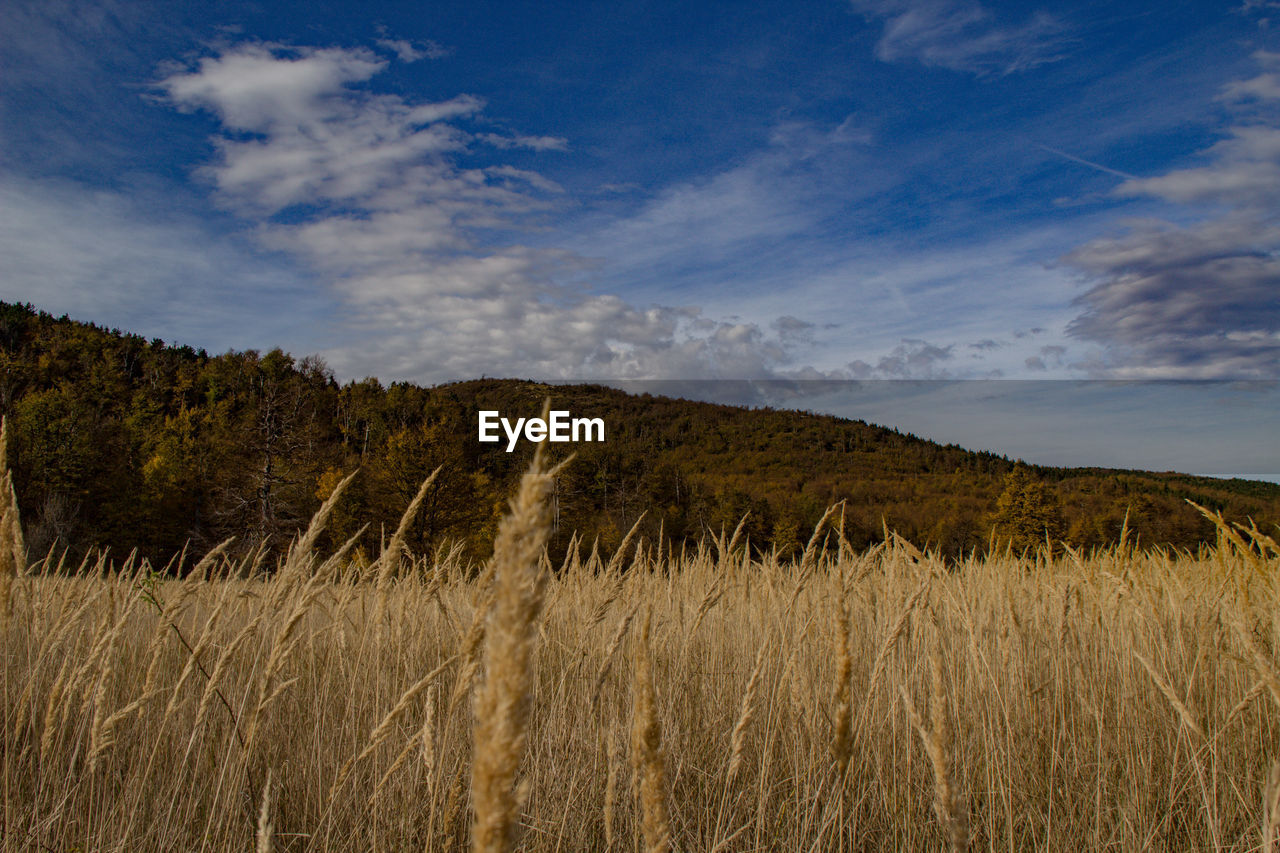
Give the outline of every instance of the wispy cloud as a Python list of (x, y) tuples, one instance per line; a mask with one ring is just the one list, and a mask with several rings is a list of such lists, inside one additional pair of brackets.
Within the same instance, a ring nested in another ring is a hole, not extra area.
[(481, 140), (499, 149), (510, 149), (523, 148), (535, 151), (568, 151), (569, 147), (566, 139), (562, 137), (517, 135), (505, 136), (499, 134), (487, 133), (479, 136)]
[(617, 205), (607, 204), (608, 215), (589, 213), (576, 223), (571, 245), (581, 254), (601, 259), (600, 275), (632, 291), (660, 295), (693, 283), (708, 297), (739, 303), (762, 276), (782, 272), (798, 288), (806, 271), (783, 260), (800, 242), (814, 241), (824, 222), (855, 201), (892, 187), (897, 178), (875, 164), (870, 146), (871, 134), (848, 117), (838, 125), (825, 127), (797, 121), (781, 122), (772, 128), (766, 145), (713, 172), (669, 184), (620, 212)]
[[(714, 176), (672, 185), (625, 216), (581, 229), (575, 245), (585, 255), (594, 247), (600, 261), (592, 273), (627, 290), (666, 295), (695, 283), (708, 312), (741, 315), (767, 329), (774, 317), (792, 315), (809, 324), (802, 335), (779, 334), (791, 359), (777, 370), (797, 378), (926, 377), (941, 375), (960, 377), (1025, 374), (1024, 360), (1049, 341), (1038, 339), (996, 345), (1018, 328), (1049, 323), (1057, 334), (1076, 313), (1064, 297), (1073, 282), (1068, 272), (1045, 262), (1076, 240), (1075, 226), (1026, 227), (977, 239), (916, 240), (885, 227), (884, 195), (894, 193), (900, 177), (877, 167), (879, 151), (824, 143), (822, 133), (812, 127), (789, 144), (776, 143)], [(903, 349), (906, 338), (956, 353), (949, 363), (913, 358)], [(829, 232), (833, 222), (842, 223), (838, 236)], [(812, 371), (797, 366), (808, 360)]]
[(452, 53), (450, 49), (431, 40), (423, 41), (415, 41), (387, 38), (383, 30), (384, 37), (377, 40), (376, 44), (385, 50), (392, 52), (403, 62), (414, 62), (424, 59), (439, 59), (447, 57)]
[(887, 62), (914, 60), (926, 65), (979, 74), (1010, 74), (1059, 60), (1064, 56), (1064, 25), (1048, 13), (1036, 12), (1023, 22), (1011, 24), (998, 20), (990, 11), (974, 0), (853, 0), (853, 7), (869, 19), (884, 21), (883, 33), (876, 47), (876, 57)]
[(434, 380), (492, 374), (554, 378), (674, 376), (765, 376), (786, 358), (786, 347), (755, 324), (707, 319), (696, 307), (637, 307), (613, 295), (585, 292), (564, 282), (580, 280), (587, 262), (569, 251), (523, 244), (517, 237), (559, 206), (560, 186), (535, 171), (496, 161), (483, 166), (484, 150), (564, 150), (565, 139), (474, 131), (468, 124), (485, 109), (482, 99), (464, 94), (442, 102), (418, 103), (372, 90), (367, 83), (389, 65), (385, 56), (360, 48), (303, 48), (251, 42), (228, 47), (184, 69), (171, 69), (157, 86), (175, 107), (211, 112), (221, 121), (216, 160), (202, 170), (221, 203), (254, 226), (262, 245), (290, 253), (323, 275), (346, 306), (354, 342), (332, 347), (326, 352), (343, 373), (377, 372), (384, 377)]
[[(1244, 101), (1255, 99), (1263, 101), (1272, 100), (1280, 100), (1280, 53), (1258, 50), (1253, 55), (1254, 59), (1266, 69), (1277, 69), (1275, 70), (1265, 70), (1257, 76), (1244, 80), (1234, 81), (1225, 86), (1221, 96), (1224, 101)], [(1280, 8), (1280, 3), (1276, 3), (1276, 8)]]
[(1130, 197), (1152, 196), (1180, 204), (1218, 204), (1246, 213), (1259, 214), (1273, 208), (1280, 195), (1280, 127), (1260, 125), (1230, 127), (1229, 136), (1203, 152), (1210, 162), (1202, 167), (1176, 170), (1154, 178), (1136, 178), (1123, 183), (1116, 191), (1118, 195)]
[[(1077, 301), (1085, 310), (1067, 329), (1075, 337), (1104, 344), (1107, 353), (1097, 368), (1111, 375), (1144, 377), (1223, 378), (1275, 378), (1280, 375), (1280, 231), (1273, 214), (1280, 206), (1280, 132), (1275, 115), (1262, 114), (1252, 123), (1230, 127), (1228, 136), (1203, 152), (1205, 165), (1171, 171), (1161, 176), (1125, 181), (1115, 192), (1122, 197), (1151, 197), (1189, 209), (1181, 211), (1182, 224), (1150, 219), (1133, 223), (1127, 234), (1093, 240), (1068, 255), (1066, 261), (1090, 275), (1093, 286)], [(1232, 83), (1223, 91), (1233, 96), (1241, 90)], [(1201, 217), (1186, 225), (1188, 211)]]
[(1240, 14), (1254, 17), (1257, 26), (1261, 29), (1269, 29), (1273, 21), (1269, 13), (1280, 10), (1280, 3), (1275, 0), (1244, 0), (1235, 10)]

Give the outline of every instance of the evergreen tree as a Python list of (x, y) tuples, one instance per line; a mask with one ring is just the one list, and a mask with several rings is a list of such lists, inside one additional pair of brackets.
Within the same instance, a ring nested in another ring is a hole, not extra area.
[(1030, 469), (1024, 465), (1017, 465), (1004, 479), (1004, 489), (997, 501), (995, 521), (998, 530), (1009, 537), (1015, 549), (1034, 547), (1047, 539), (1052, 542), (1061, 539), (1064, 528), (1060, 503), (1044, 482), (1032, 476)]

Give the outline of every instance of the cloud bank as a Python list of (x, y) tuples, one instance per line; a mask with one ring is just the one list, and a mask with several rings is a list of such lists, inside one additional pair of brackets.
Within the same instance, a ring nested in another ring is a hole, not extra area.
[[(376, 93), (368, 84), (392, 60), (364, 48), (303, 48), (252, 42), (227, 47), (183, 69), (171, 70), (157, 86), (177, 109), (212, 113), (220, 123), (215, 160), (200, 171), (215, 189), (218, 203), (254, 226), (261, 245), (298, 257), (326, 279), (346, 307), (352, 338), (325, 351), (341, 373), (377, 372), (391, 378), (441, 380), (489, 374), (550, 378), (755, 377), (768, 375), (787, 360), (787, 345), (755, 324), (713, 321), (695, 307), (637, 307), (613, 295), (593, 293), (577, 285), (590, 263), (572, 252), (530, 245), (526, 238), (561, 204), (562, 188), (539, 173), (500, 161), (501, 152), (520, 149), (542, 152), (564, 151), (569, 143), (561, 138), (493, 133), (483, 120), (484, 100), (466, 93), (435, 103), (413, 103), (398, 95)], [(388, 46), (402, 61), (429, 54), (392, 42)]]
[[(1280, 209), (1280, 128), (1277, 123), (1280, 90), (1272, 86), (1270, 72), (1224, 88), (1223, 95), (1242, 115), (1226, 137), (1203, 152), (1204, 165), (1172, 171), (1160, 176), (1127, 180), (1116, 189), (1117, 196), (1155, 198), (1200, 214), (1188, 223), (1149, 219), (1133, 222), (1127, 234), (1093, 240), (1068, 255), (1066, 261), (1088, 274), (1092, 287), (1076, 301), (1085, 311), (1067, 327), (1070, 335), (1105, 346), (1105, 356), (1094, 368), (1107, 375), (1136, 378), (1280, 378), (1280, 226), (1274, 213)], [(1260, 53), (1255, 56), (1265, 66), (1276, 66), (1275, 54)]]

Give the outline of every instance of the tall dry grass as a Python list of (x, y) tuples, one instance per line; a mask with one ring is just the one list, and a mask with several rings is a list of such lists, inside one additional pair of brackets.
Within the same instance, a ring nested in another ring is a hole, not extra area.
[(138, 561), (36, 562), (13, 583), (4, 635), (4, 850), (530, 850), (1275, 849), (1280, 831), (1280, 551), (1265, 533), (1223, 525), (1219, 545), (1195, 555), (1120, 547), (1089, 554), (1000, 555), (949, 565), (896, 539), (860, 555), (823, 530), (794, 562), (759, 554), (738, 536), (716, 536), (689, 553), (637, 538), (609, 561), (575, 552), (554, 572), (542, 551), (549, 472), (540, 466), (527, 476), (487, 566), (395, 552), (360, 578), (343, 557), (313, 553), (321, 517), (270, 576), (216, 553), (181, 580), (160, 579)]

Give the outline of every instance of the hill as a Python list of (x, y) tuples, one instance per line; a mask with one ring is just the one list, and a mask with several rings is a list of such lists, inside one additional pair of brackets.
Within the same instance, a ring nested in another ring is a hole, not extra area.
[(1033, 483), (1059, 537), (1088, 548), (1116, 540), (1127, 512), (1131, 529), (1147, 543), (1189, 548), (1214, 539), (1214, 529), (1185, 500), (1264, 524), (1280, 520), (1280, 485), (1146, 472), (1026, 466), (1004, 457), (935, 443), (865, 422), (787, 410), (743, 408), (624, 392), (599, 385), (550, 385), (514, 380), (483, 379), (430, 387), (368, 379), (339, 385), (320, 359), (251, 351), (216, 355), (40, 312), (28, 305), (0, 304), (0, 411), (9, 419), (15, 481), (33, 552), (58, 544), (79, 551), (101, 545), (163, 561), (188, 546), (198, 552), (234, 534), (240, 552), (287, 542), (344, 475), (360, 470), (330, 525), (334, 540), (362, 533), (364, 548), (374, 552), (384, 524), (393, 525), (428, 473), (441, 466), (408, 541), (416, 552), (459, 544), (476, 557), (485, 554), (514, 479), (527, 463), (531, 446), (524, 441), (514, 452), (475, 440), (480, 408), (532, 417), (547, 396), (576, 415), (604, 418), (609, 428), (606, 443), (572, 445), (577, 457), (558, 480), (553, 553), (563, 553), (573, 535), (614, 548), (643, 512), (641, 531), (651, 539), (661, 533), (676, 546), (747, 519), (744, 531), (754, 546), (791, 549), (802, 543), (827, 506), (843, 499), (845, 535), (858, 548), (882, 539), (886, 528), (951, 555), (986, 547), (1001, 495), (1013, 480)]

